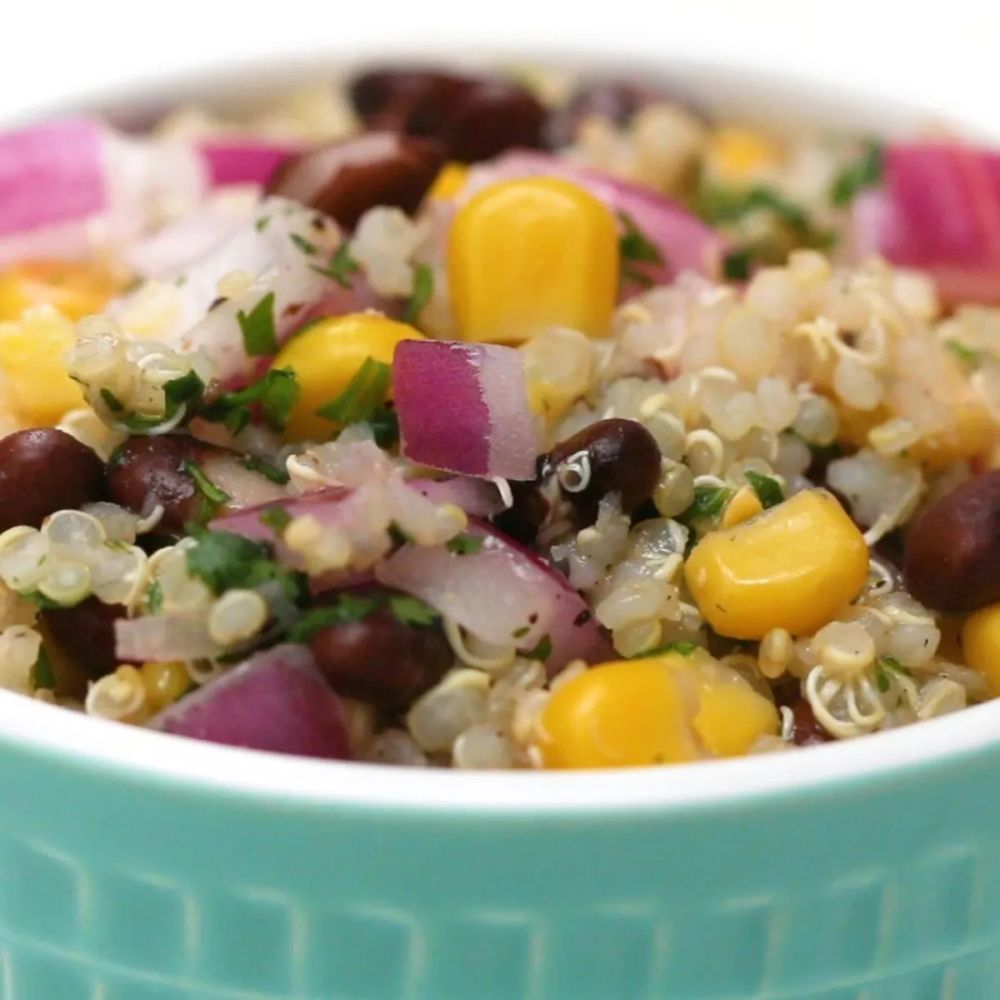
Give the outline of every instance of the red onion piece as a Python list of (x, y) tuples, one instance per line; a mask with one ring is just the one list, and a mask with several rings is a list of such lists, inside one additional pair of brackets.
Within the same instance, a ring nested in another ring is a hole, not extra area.
[(255, 136), (219, 135), (205, 138), (198, 142), (198, 151), (206, 166), (210, 183), (213, 187), (237, 184), (254, 184), (263, 186), (280, 166), (292, 157), (304, 151), (306, 147), (303, 143), (270, 141)]
[(515, 643), (522, 652), (533, 649), (547, 635), (553, 646), (545, 665), (553, 673), (575, 658), (596, 662), (613, 658), (613, 650), (596, 623), (588, 605), (559, 572), (510, 539), (486, 524), (470, 525), (469, 532), (484, 540), (478, 552), (459, 555), (442, 546), (430, 548), (405, 545), (374, 569), (377, 581), (418, 597), (484, 641), (501, 645)]
[(693, 271), (712, 278), (718, 277), (726, 248), (725, 239), (686, 209), (650, 189), (609, 176), (560, 157), (526, 151), (517, 151), (505, 155), (489, 164), (474, 170), (461, 196), (466, 197), (492, 183), (521, 177), (546, 176), (561, 178), (581, 186), (601, 201), (613, 212), (625, 214), (659, 250), (663, 258), (663, 265), (643, 265), (643, 271), (657, 284), (668, 283), (682, 271)]
[(411, 487), (436, 504), (451, 503), (463, 509), (470, 517), (483, 518), (491, 517), (503, 511), (506, 506), (495, 483), (483, 480), (455, 476), (440, 480), (420, 479), (408, 481)]
[(393, 390), (404, 456), (429, 467), (475, 476), (523, 480), (533, 478), (538, 447), (532, 415), (528, 405), (522, 353), (513, 348), (493, 345), (431, 341), (402, 341), (396, 348), (393, 364)]
[(856, 250), (861, 254), (879, 253), (895, 264), (925, 271), (933, 276), (945, 301), (1000, 302), (1000, 153), (955, 143), (892, 144), (885, 151), (883, 183), (878, 190), (863, 193), (854, 203), (853, 214)]
[(150, 726), (166, 732), (212, 742), (280, 753), (329, 759), (350, 759), (350, 749), (346, 718), (341, 702), (325, 682), (308, 650), (301, 646), (281, 645), (253, 656), (221, 677), (163, 711), (150, 722)]

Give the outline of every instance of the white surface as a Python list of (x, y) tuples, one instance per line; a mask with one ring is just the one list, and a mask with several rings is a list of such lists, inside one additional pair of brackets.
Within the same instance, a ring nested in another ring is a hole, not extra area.
[(525, 49), (587, 51), (670, 59), (682, 57), (758, 67), (899, 97), (943, 113), (960, 111), (963, 118), (1000, 132), (1000, 64), (995, 53), (1000, 40), (1000, 5), (984, 0), (950, 0), (947, 4), (873, 0), (661, 0), (646, 4), (629, 0), (569, 4), (559, 0), (501, 0), (493, 3), (468, 0), (381, 0), (374, 2), (283, 0), (279, 3), (173, 0), (167, 3), (56, 0), (54, 4), (12, 0), (4, 5), (4, 50), (0, 65), (0, 118), (110, 87), (127, 90), (134, 81), (215, 65), (233, 65), (271, 55), (332, 53), (361, 48), (453, 48), (457, 52)]

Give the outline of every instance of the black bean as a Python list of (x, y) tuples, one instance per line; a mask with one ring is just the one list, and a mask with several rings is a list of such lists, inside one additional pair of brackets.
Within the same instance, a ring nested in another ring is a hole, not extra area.
[(518, 148), (536, 148), (542, 145), (542, 131), (546, 116), (546, 110), (531, 93), (521, 86), (505, 81), (485, 81), (476, 85), (454, 102), (441, 133), (441, 138), (451, 159), (471, 163), (490, 159), (509, 149)]
[(104, 465), (92, 450), (62, 431), (54, 429), (36, 429), (15, 432), (0, 440), (0, 531), (20, 524), (38, 527), (47, 516), (60, 509), (71, 509), (102, 498), (105, 488)]
[(185, 525), (198, 519), (204, 500), (195, 481), (185, 469), (185, 461), (198, 461), (207, 447), (188, 437), (173, 435), (147, 437), (139, 436), (130, 438), (117, 451), (109, 464), (108, 476), (110, 497), (116, 503), (142, 516), (150, 514), (157, 505), (162, 505), (164, 513), (159, 526), (167, 530), (182, 531)]
[(120, 605), (108, 605), (101, 602), (95, 597), (90, 597), (73, 607), (46, 610), (42, 612), (42, 619), (52, 637), (68, 658), (85, 670), (90, 679), (95, 680), (114, 671), (118, 662), (115, 652), (115, 639), (114, 622), (125, 615), (125, 608)]
[[(372, 704), (383, 712), (403, 713), (419, 695), (435, 684), (453, 663), (453, 653), (439, 625), (414, 627), (401, 623), (388, 607), (383, 607), (357, 621), (332, 625), (316, 633), (310, 641), (310, 647), (320, 668), (338, 693)], [(391, 593), (381, 588), (358, 588), (359, 593), (387, 597)]]
[(954, 489), (924, 511), (906, 537), (903, 572), (905, 582), (912, 595), (932, 609), (949, 612), (969, 612), (1000, 599), (1000, 469), (976, 477)]
[(268, 183), (266, 191), (296, 200), (329, 215), (345, 228), (353, 228), (364, 213), (374, 206), (395, 206), (410, 214), (416, 210), (440, 169), (444, 159), (438, 147), (429, 141), (384, 131), (369, 133), (341, 141), (301, 155), (283, 164)]
[(402, 67), (390, 68), (383, 67), (367, 71), (354, 78), (349, 87), (349, 94), (354, 110), (369, 128), (393, 130), (416, 136), (434, 136), (438, 135), (454, 101), (475, 84), (473, 78), (434, 70)]
[(629, 514), (652, 496), (660, 475), (661, 457), (658, 445), (650, 433), (637, 421), (610, 417), (590, 425), (555, 447), (548, 455), (548, 466), (558, 483), (563, 497), (589, 517), (595, 514), (600, 500), (612, 493), (618, 494), (624, 512)]

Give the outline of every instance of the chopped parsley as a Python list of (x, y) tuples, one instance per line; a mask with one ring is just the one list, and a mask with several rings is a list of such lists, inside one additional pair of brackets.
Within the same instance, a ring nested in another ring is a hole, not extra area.
[(240, 464), (249, 471), (255, 472), (277, 485), (284, 485), (288, 483), (290, 477), (284, 469), (265, 460), (250, 456), (245, 456), (240, 460)]
[(394, 445), (399, 439), (399, 427), (397, 414), (390, 404), (383, 404), (374, 411), (367, 422), (372, 431), (376, 443), (383, 448), (388, 448)]
[(723, 486), (696, 486), (694, 493), (694, 499), (689, 507), (677, 518), (682, 522), (688, 524), (704, 519), (718, 517), (733, 494), (733, 490), (729, 487)]
[(308, 256), (315, 255), (318, 251), (316, 245), (297, 233), (291, 233), (290, 238), (291, 242), (304, 254)]
[(75, 606), (81, 601), (74, 601), (70, 603), (63, 603), (50, 599), (38, 590), (30, 591), (18, 591), (19, 595), (32, 603), (41, 610), (53, 610)]
[(736, 281), (745, 281), (749, 278), (754, 256), (754, 249), (747, 247), (730, 250), (723, 258), (723, 275), (727, 280)]
[(53, 670), (45, 648), (41, 646), (37, 659), (33, 667), (34, 684), (36, 688), (55, 689), (55, 680)]
[(162, 608), (163, 602), (163, 593), (161, 583), (157, 580), (150, 585), (146, 592), (146, 603), (148, 611), (152, 615), (158, 614)]
[(689, 656), (702, 647), (696, 643), (688, 640), (674, 640), (651, 650), (639, 653), (632, 659), (640, 659), (654, 657), (674, 653), (685, 656)]
[(956, 339), (952, 338), (944, 341), (943, 346), (955, 356), (958, 360), (971, 369), (977, 369), (981, 361), (979, 352)]
[(879, 691), (884, 693), (889, 690), (893, 674), (909, 675), (910, 671), (895, 658), (891, 656), (882, 656), (876, 661), (875, 670), (875, 680)]
[(285, 508), (279, 505), (275, 505), (264, 510), (259, 515), (259, 519), (264, 525), (272, 530), (275, 534), (280, 536), (291, 521), (292, 517)]
[(191, 370), (183, 375), (166, 382), (163, 387), (165, 403), (163, 415), (127, 413), (125, 405), (109, 389), (101, 388), (100, 393), (102, 399), (112, 413), (119, 417), (119, 421), (131, 432), (141, 434), (172, 420), (182, 406), (187, 406), (189, 413), (193, 413), (203, 397), (205, 386), (203, 381), (195, 371)]
[(476, 553), (482, 548), (483, 542), (483, 538), (468, 534), (460, 534), (449, 540), (446, 544), (447, 549), (456, 555), (463, 556)]
[(653, 283), (650, 276), (631, 265), (644, 264), (664, 265), (664, 259), (660, 250), (642, 231), (631, 216), (624, 212), (617, 212), (623, 231), (619, 241), (619, 251), (622, 264), (622, 276), (625, 280), (648, 286)]
[(333, 280), (344, 288), (351, 288), (351, 276), (358, 270), (360, 266), (350, 253), (349, 244), (345, 241), (334, 251), (325, 267), (314, 266), (312, 270)]
[(427, 263), (418, 263), (414, 269), (414, 277), (412, 293), (405, 309), (403, 317), (404, 321), (411, 324), (416, 323), (422, 311), (429, 302), (433, 294), (434, 286), (434, 274), (432, 269)]
[(193, 479), (198, 490), (202, 496), (202, 502), (198, 517), (198, 524), (203, 525), (213, 519), (224, 504), (231, 499), (229, 495), (212, 482), (197, 463), (191, 460), (183, 460), (182, 469)]
[(389, 598), (389, 608), (394, 617), (402, 624), (408, 626), (428, 626), (434, 624), (440, 617), (439, 612), (418, 598), (404, 595), (396, 595)]
[(748, 469), (745, 473), (745, 477), (765, 509), (772, 507), (782, 502), (785, 498), (780, 483), (774, 478)]
[(526, 658), (531, 659), (544, 661), (548, 659), (553, 650), (553, 644), (550, 636), (546, 633), (540, 640), (536, 646), (531, 650), (523, 654)]
[(261, 414), (270, 428), (281, 432), (286, 426), (292, 410), (301, 392), (294, 370), (285, 368), (270, 370), (258, 381), (239, 391), (226, 393), (202, 408), (201, 416), (210, 421), (223, 423), (232, 434), (237, 434), (251, 422), (253, 415), (252, 404), (259, 404)]
[(304, 598), (306, 590), (303, 574), (283, 569), (272, 559), (270, 549), (266, 544), (225, 532), (202, 531), (196, 534), (197, 543), (185, 552), (188, 572), (202, 581), (217, 595), (235, 587), (251, 589), (273, 581), (278, 583), (289, 598), (297, 602)]
[(829, 194), (830, 203), (836, 207), (844, 207), (850, 204), (862, 190), (878, 185), (882, 179), (884, 168), (884, 150), (882, 144), (871, 139), (866, 144), (858, 159), (844, 167), (833, 180)]
[(389, 365), (368, 356), (342, 393), (317, 411), (317, 414), (325, 419), (344, 425), (368, 422), (385, 403), (390, 388), (391, 376), (391, 369)]
[(118, 399), (110, 389), (102, 388), (100, 391), (101, 398), (112, 413), (117, 414), (123, 412), (125, 408), (123, 403)]
[(263, 357), (275, 354), (278, 349), (274, 315), (275, 294), (269, 291), (249, 313), (238, 312), (237, 317), (247, 355), (253, 357)]
[(257, 219), (255, 223), (255, 227), (256, 231), (261, 232), (266, 228), (270, 221), (270, 216), (262, 216)]
[(343, 592), (337, 599), (336, 604), (308, 609), (289, 631), (287, 635), (288, 642), (307, 643), (319, 632), (331, 626), (353, 623), (362, 620), (382, 608), (382, 601), (378, 596), (362, 597)]

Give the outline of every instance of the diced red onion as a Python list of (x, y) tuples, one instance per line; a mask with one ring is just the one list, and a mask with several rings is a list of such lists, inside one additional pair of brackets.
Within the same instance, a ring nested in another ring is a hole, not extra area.
[(320, 674), (310, 653), (302, 646), (282, 645), (255, 655), (197, 691), (164, 710), (150, 722), (150, 726), (166, 732), (212, 742), (280, 753), (329, 759), (350, 759), (350, 749), (347, 722), (342, 704)]
[(283, 499), (287, 494), (286, 488), (247, 468), (236, 454), (228, 451), (217, 451), (205, 449), (200, 460), (202, 469), (210, 481), (229, 496), (228, 506), (232, 508), (245, 508), (268, 504)]
[(719, 275), (726, 245), (721, 236), (686, 209), (652, 190), (601, 173), (561, 157), (526, 151), (507, 153), (491, 163), (474, 170), (462, 194), (466, 198), (489, 184), (521, 177), (540, 176), (556, 177), (578, 184), (604, 203), (613, 212), (626, 215), (659, 250), (663, 258), (663, 265), (643, 264), (643, 272), (657, 283), (667, 283), (683, 271), (692, 271), (714, 278)]
[(122, 245), (150, 226), (163, 199), (198, 198), (206, 187), (205, 171), (194, 149), (175, 143), (134, 139), (118, 135), (96, 119), (76, 118), (27, 126), (0, 134), (0, 265), (32, 257), (51, 256), (63, 259), (88, 257), (101, 244)]
[(1000, 153), (955, 143), (892, 144), (885, 150), (883, 183), (878, 190), (865, 192), (854, 201), (853, 214), (856, 251), (861, 254), (879, 253), (895, 264), (928, 272), (934, 277), (943, 298), (950, 302), (968, 301), (1000, 302)]
[(483, 518), (491, 517), (503, 511), (506, 506), (496, 484), (485, 480), (455, 476), (440, 480), (422, 479), (409, 480), (409, 485), (436, 504), (451, 503), (463, 509), (470, 517)]
[(538, 445), (532, 415), (528, 405), (523, 358), (517, 349), (494, 345), (429, 341), (402, 341), (396, 348), (393, 365), (393, 392), (399, 422), (403, 454), (413, 461), (434, 468), (475, 476), (522, 480), (534, 477)]
[(468, 531), (484, 540), (480, 550), (460, 556), (443, 546), (430, 548), (405, 545), (375, 568), (376, 580), (418, 597), (484, 641), (499, 645), (515, 644), (522, 652), (532, 650), (547, 635), (553, 647), (545, 665), (553, 672), (572, 660), (580, 658), (593, 663), (614, 657), (611, 646), (600, 631), (586, 602), (559, 572), (510, 539), (486, 524), (473, 524)]
[(307, 148), (303, 143), (271, 141), (252, 136), (228, 135), (218, 135), (205, 138), (198, 142), (198, 151), (206, 165), (210, 184), (214, 186), (241, 184), (264, 185), (280, 165)]

